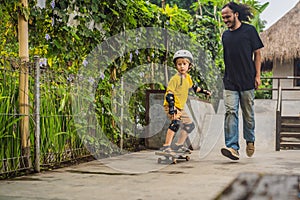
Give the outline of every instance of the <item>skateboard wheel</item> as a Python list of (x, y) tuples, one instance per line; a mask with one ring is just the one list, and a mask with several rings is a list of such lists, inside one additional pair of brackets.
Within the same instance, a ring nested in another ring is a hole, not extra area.
[(190, 157), (188, 156), (186, 156), (186, 161), (189, 161), (190, 159)]
[(159, 157), (157, 161), (158, 163), (159, 165), (162, 161), (161, 157), (160, 159)]

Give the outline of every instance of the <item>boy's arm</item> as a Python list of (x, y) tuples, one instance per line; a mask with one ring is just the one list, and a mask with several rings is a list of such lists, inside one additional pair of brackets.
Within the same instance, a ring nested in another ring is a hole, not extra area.
[(195, 93), (202, 93), (206, 95), (209, 95), (210, 97), (211, 93), (209, 90), (204, 90), (206, 89), (201, 88), (196, 84), (195, 83), (192, 87), (192, 89), (193, 89)]
[(172, 115), (176, 114), (175, 103), (175, 101), (174, 94), (170, 91), (169, 90), (166, 96), (166, 101), (168, 102), (169, 108), (169, 114)]

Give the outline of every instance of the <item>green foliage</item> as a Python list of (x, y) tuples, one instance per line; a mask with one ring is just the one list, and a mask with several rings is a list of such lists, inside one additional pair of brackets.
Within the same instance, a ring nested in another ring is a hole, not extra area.
[(262, 5), (257, 1), (249, 1), (248, 3), (251, 7), (253, 11), (254, 14), (254, 18), (251, 20), (251, 24), (256, 28), (258, 32), (260, 32), (265, 28), (265, 24), (266, 22), (261, 20), (260, 18), (260, 14), (268, 7), (269, 3), (270, 2), (267, 2)]
[[(165, 89), (165, 83), (145, 84), (136, 89), (130, 99), (126, 99), (130, 111), (130, 116), (122, 119), (114, 113), (123, 107), (119, 101), (114, 101), (124, 95), (124, 90), (115, 95), (113, 88), (120, 87), (121, 78), (128, 72), (132, 72), (130, 78), (135, 85), (147, 78), (133, 71), (136, 67), (146, 64), (164, 63), (172, 65), (172, 52), (168, 52), (164, 42), (159, 49), (138, 49), (134, 51), (126, 52), (111, 63), (102, 60), (95, 66), (109, 65), (101, 75), (99, 82), (95, 83), (96, 92), (93, 98), (85, 96), (84, 102), (87, 107), (91, 106), (97, 114), (96, 119), (90, 116), (80, 124), (74, 122), (74, 118), (81, 113), (75, 113), (71, 110), (79, 99), (80, 92), (73, 89), (74, 79), (80, 79), (76, 76), (82, 68), (88, 56), (99, 44), (103, 43), (109, 38), (129, 30), (133, 30), (140, 27), (157, 27), (189, 35), (193, 41), (199, 45), (199, 49), (191, 49), (195, 52), (199, 52), (195, 57), (196, 62), (202, 66), (196, 66), (191, 72), (195, 81), (203, 87), (214, 91), (220, 78), (216, 76), (217, 72), (224, 70), (220, 37), (224, 28), (222, 24), (219, 11), (223, 4), (228, 1), (220, 0), (176, 1), (166, 1), (165, 8), (161, 8), (161, 1), (157, 1), (123, 0), (100, 1), (94, 0), (58, 0), (46, 1), (46, 8), (40, 8), (35, 5), (37, 1), (29, 1), (29, 9), (23, 9), (18, 0), (5, 0), (1, 2), (0, 15), (1, 19), (0, 36), (0, 55), (6, 58), (18, 56), (17, 13), (24, 15), (28, 20), (30, 57), (37, 55), (46, 61), (47, 72), (52, 74), (51, 81), (42, 83), (41, 110), (42, 151), (45, 159), (51, 158), (55, 153), (84, 144), (94, 149), (95, 154), (104, 153), (108, 154), (116, 150), (110, 144), (120, 144), (120, 134), (119, 123), (137, 123), (145, 126), (145, 90), (150, 89)], [(12, 82), (3, 83), (1, 79), (1, 98), (5, 104), (1, 104), (1, 113), (14, 113), (18, 103), (11, 100), (17, 98), (18, 92)], [(3, 127), (0, 133), (0, 138), (12, 138), (19, 142), (15, 132), (19, 118), (8, 116), (3, 120)], [(254, 23), (259, 27), (263, 28), (263, 22), (259, 21), (259, 13), (263, 11), (268, 4), (259, 5), (257, 1), (246, 0), (256, 11)], [(124, 130), (124, 140), (128, 142), (134, 133), (129, 128)], [(86, 135), (79, 140), (77, 130), (87, 130), (94, 134)], [(10, 80), (17, 80), (17, 74), (10, 74)], [(9, 62), (1, 60), (1, 65), (14, 65)], [(129, 44), (125, 44), (123, 49), (133, 49)], [(9, 88), (14, 91), (8, 94), (3, 88)], [(2, 145), (0, 154), (7, 154)], [(157, 40), (162, 40), (161, 36), (157, 36)], [(91, 127), (95, 122), (97, 127)], [(140, 39), (146, 41), (148, 37)], [(178, 45), (182, 41), (175, 41)], [(31, 127), (35, 127), (32, 120)], [(14, 152), (21, 152), (17, 148)], [(33, 81), (30, 86), (33, 90)], [(200, 47), (205, 53), (200, 52)], [(127, 145), (129, 149), (134, 148)], [(33, 97), (31, 92), (31, 102)]]
[(274, 76), (272, 72), (262, 72), (261, 79), (261, 85), (260, 85), (258, 90), (255, 91), (255, 98), (260, 99), (272, 99), (272, 87), (273, 89), (272, 81), (273, 81), (270, 77)]
[[(178, 0), (165, 0), (165, 4), (168, 4), (173, 7), (173, 6), (177, 5), (179, 7), (183, 9), (189, 10), (190, 6), (194, 3), (192, 2), (196, 2), (193, 0), (188, 0), (184, 1)], [(161, 7), (162, 5), (162, 1), (160, 0), (150, 0), (151, 3), (156, 4), (156, 5)]]
[(19, 128), (19, 122), (22, 116), (18, 115), (17, 111), (18, 103), (17, 101), (18, 97), (18, 80), (18, 73), (11, 71), (9, 67), (5, 67), (2, 65), (10, 66), (10, 62), (2, 57), (0, 59), (1, 63), (0, 68), (0, 121), (0, 163), (1, 169), (8, 170), (12, 168), (16, 168), (19, 162), (13, 158), (19, 156), (21, 151), (20, 143), (21, 143), (20, 139)]
[(0, 32), (0, 39), (1, 43), (0, 44), (0, 56), (10, 57), (16, 57), (18, 56), (17, 52), (18, 52), (17, 31), (17, 17), (18, 16), (13, 13), (17, 13), (17, 8), (15, 3), (14, 5), (14, 1), (12, 2), (8, 2), (4, 1), (3, 4), (1, 2), (0, 13), (0, 19), (1, 23)]

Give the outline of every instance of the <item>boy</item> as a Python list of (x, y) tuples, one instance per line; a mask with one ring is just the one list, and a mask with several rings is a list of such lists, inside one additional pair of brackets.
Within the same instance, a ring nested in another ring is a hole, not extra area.
[(211, 95), (210, 91), (202, 89), (195, 84), (193, 84), (191, 77), (188, 73), (192, 65), (193, 61), (193, 57), (191, 53), (187, 50), (179, 50), (174, 54), (173, 58), (173, 62), (176, 67), (178, 72), (169, 81), (165, 96), (164, 104), (164, 108), (167, 115), (171, 122), (168, 129), (166, 136), (165, 143), (160, 150), (167, 153), (172, 153), (171, 144), (175, 133), (179, 130), (181, 121), (183, 125), (181, 129), (180, 136), (175, 146), (174, 150), (179, 153), (190, 152), (188, 148), (184, 147), (184, 143), (189, 133), (191, 133), (195, 127), (194, 123), (192, 121), (187, 114), (184, 109), (188, 96), (189, 90), (193, 88), (194, 92), (203, 93), (207, 95)]

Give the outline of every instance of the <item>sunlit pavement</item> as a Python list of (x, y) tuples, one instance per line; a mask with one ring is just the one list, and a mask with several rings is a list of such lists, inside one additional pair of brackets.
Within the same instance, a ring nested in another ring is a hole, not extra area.
[(194, 151), (190, 161), (185, 161), (175, 164), (169, 165), (157, 164), (157, 158), (152, 151), (145, 151), (103, 161), (94, 161), (74, 166), (69, 167), (4, 181), (0, 181), (0, 199), (10, 200), (53, 199), (59, 200), (90, 199), (187, 199), (212, 199), (228, 185), (237, 176), (241, 173), (247, 172), (251, 172), (263, 174), (300, 174), (299, 151), (263, 151), (257, 150), (253, 158), (247, 158), (244, 152), (240, 152), (241, 156), (239, 161), (232, 161), (222, 156), (219, 152), (219, 148), (215, 147), (209, 155), (204, 158), (199, 159), (199, 151)]
[(287, 150), (275, 151), (275, 120), (275, 109), (276, 102), (256, 102), (255, 113), (256, 111), (256, 132), (257, 138), (255, 155), (251, 158), (247, 158), (245, 150), (245, 142), (240, 138), (240, 161), (232, 161), (222, 156), (220, 150), (224, 143), (223, 129), (222, 125), (223, 117), (222, 111), (212, 119), (218, 123), (207, 128), (206, 135), (201, 149), (193, 152), (190, 161), (185, 161), (170, 165), (157, 163), (158, 156), (155, 155), (153, 151), (148, 150), (107, 159), (97, 160), (90, 162), (68, 167), (17, 178), (10, 180), (0, 181), (0, 200), (92, 200), (122, 199), (131, 200), (170, 200), (174, 199), (187, 200), (202, 200), (213, 199), (221, 192), (241, 173), (277, 174), (282, 175), (300, 175), (300, 150)]

